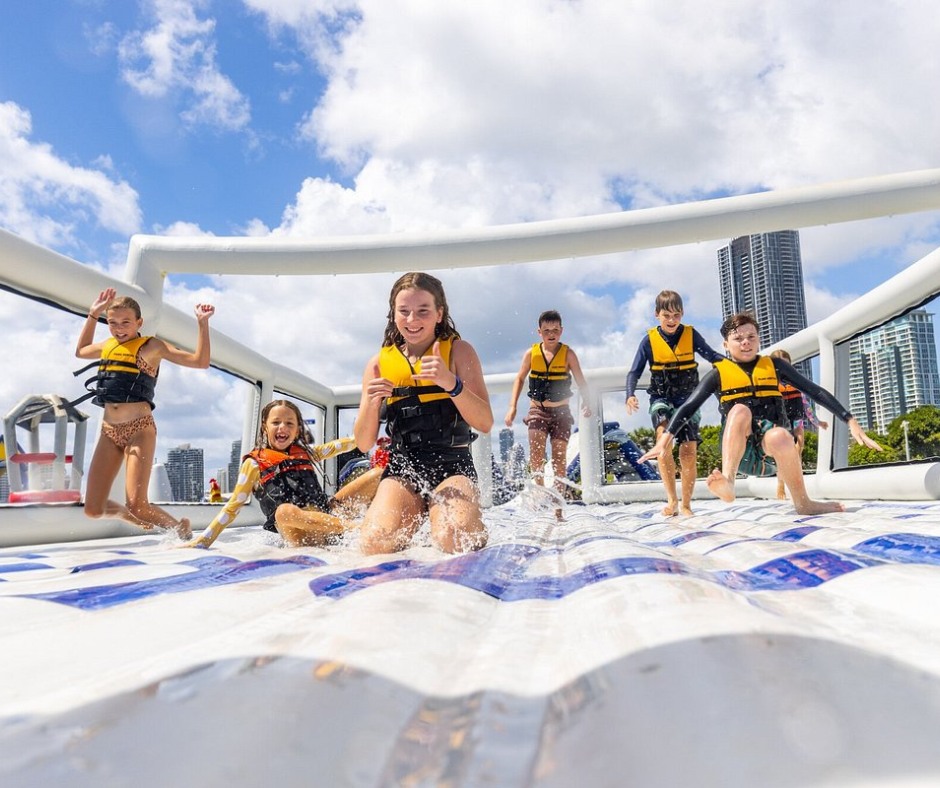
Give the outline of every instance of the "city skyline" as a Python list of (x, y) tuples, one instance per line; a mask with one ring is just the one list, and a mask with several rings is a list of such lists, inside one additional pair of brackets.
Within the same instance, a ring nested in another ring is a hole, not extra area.
[(884, 433), (892, 420), (924, 405), (940, 405), (940, 385), (933, 314), (922, 308), (910, 312), (851, 340), (849, 347), (849, 408), (864, 428)]

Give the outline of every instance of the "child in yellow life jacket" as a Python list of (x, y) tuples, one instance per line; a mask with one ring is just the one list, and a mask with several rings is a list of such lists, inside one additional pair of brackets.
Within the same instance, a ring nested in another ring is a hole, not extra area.
[(560, 341), (563, 331), (561, 314), (555, 310), (548, 310), (539, 315), (537, 332), (541, 341), (532, 345), (523, 355), (521, 366), (514, 382), (509, 405), (504, 421), (507, 427), (511, 427), (517, 412), (517, 402), (524, 385), (528, 382), (529, 411), (523, 420), (528, 429), (531, 468), (536, 484), (544, 484), (544, 472), (546, 445), (550, 441), (552, 466), (557, 490), (564, 495), (566, 488), (560, 480), (565, 477), (567, 447), (574, 421), (569, 405), (572, 394), (572, 376), (577, 384), (581, 401), (581, 412), (586, 418), (591, 415), (588, 389), (576, 352)]
[(654, 447), (639, 459), (643, 461), (656, 457), (669, 450), (676, 432), (712, 394), (717, 394), (722, 415), (721, 438), (722, 467), (712, 471), (707, 480), (708, 489), (723, 501), (730, 502), (735, 499), (735, 479), (739, 471), (756, 475), (773, 474), (773, 465), (789, 491), (797, 512), (801, 514), (817, 514), (845, 510), (841, 503), (814, 501), (807, 493), (799, 454), (789, 428), (779, 384), (781, 379), (785, 379), (845, 422), (856, 442), (878, 451), (882, 448), (867, 435), (853, 416), (832, 394), (806, 378), (783, 359), (759, 355), (758, 324), (750, 313), (737, 313), (724, 321), (720, 330), (730, 357), (716, 362), (687, 400), (676, 412)]
[(346, 485), (331, 499), (326, 496), (318, 479), (314, 463), (349, 450), (354, 442), (352, 438), (345, 438), (319, 445), (311, 445), (301, 413), (296, 404), (287, 400), (275, 400), (265, 406), (261, 415), (261, 427), (255, 448), (244, 457), (236, 486), (227, 503), (201, 535), (189, 543), (189, 547), (208, 548), (235, 518), (254, 492), (266, 517), (265, 530), (279, 533), (288, 546), (321, 546), (330, 543), (356, 525), (347, 519), (354, 505), (370, 501), (378, 485), (381, 468), (372, 469)]
[(461, 339), (452, 321), (441, 281), (421, 271), (404, 274), (394, 283), (389, 298), (389, 309), (382, 349), (367, 362), (363, 374), (360, 407), (354, 428), (358, 450), (368, 452), (376, 442), (382, 417), (387, 417), (387, 431), (391, 441), (391, 455), (360, 531), (360, 546), (366, 554), (394, 552), (405, 548), (428, 515), (431, 539), (437, 547), (449, 553), (479, 549), (487, 543), (487, 533), (482, 518), (476, 472), (470, 450), (473, 431), (489, 432), (494, 421), (480, 361), (472, 345)]
[[(662, 290), (655, 299), (655, 315), (660, 325), (650, 329), (638, 347), (633, 363), (626, 377), (626, 411), (629, 416), (638, 410), (639, 402), (635, 394), (638, 382), (647, 364), (650, 368), (650, 383), (647, 389), (652, 426), (658, 439), (677, 408), (685, 402), (699, 381), (697, 355), (713, 363), (722, 358), (692, 326), (681, 324), (684, 311), (682, 297), (673, 290)], [(697, 475), (697, 446), (700, 440), (698, 431), (699, 415), (697, 410), (677, 434), (681, 491), (681, 504), (676, 489), (676, 467), (672, 452), (664, 453), (659, 461), (659, 469), (667, 497), (662, 513), (667, 516), (692, 515), (691, 502)]]
[[(828, 423), (817, 419), (813, 405), (800, 390), (784, 379), (780, 379), (779, 385), (791, 431), (801, 458), (805, 443), (805, 426), (807, 422), (816, 428), (828, 429)], [(788, 363), (792, 363), (792, 358), (787, 351), (780, 349), (771, 352), (770, 357), (775, 358), (780, 358)], [(782, 500), (786, 498), (785, 488), (782, 480), (778, 476), (777, 498)]]
[[(129, 297), (118, 298), (113, 287), (102, 291), (91, 306), (76, 346), (76, 357), (97, 360), (97, 375), (87, 383), (95, 383), (93, 403), (103, 406), (102, 433), (97, 443), (88, 472), (84, 502), (84, 515), (93, 518), (117, 518), (146, 529), (157, 527), (176, 530), (181, 537), (188, 538), (191, 534), (189, 521), (185, 518), (178, 521), (148, 500), (149, 481), (156, 448), (156, 426), (151, 414), (154, 407), (154, 392), (161, 360), (187, 367), (206, 369), (209, 365), (210, 351), (208, 322), (215, 309), (209, 304), (197, 304), (195, 308), (198, 329), (195, 352), (184, 351), (159, 338), (140, 336), (143, 321), (139, 304)], [(125, 482), (126, 500), (124, 505), (109, 499), (110, 490), (121, 467), (126, 462)], [(111, 337), (103, 342), (94, 342), (94, 336), (99, 317), (105, 313)]]

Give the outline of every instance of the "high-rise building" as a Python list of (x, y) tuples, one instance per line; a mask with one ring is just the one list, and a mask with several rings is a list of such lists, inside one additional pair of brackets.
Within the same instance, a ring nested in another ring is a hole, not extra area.
[[(722, 319), (741, 311), (750, 311), (758, 321), (761, 346), (767, 347), (805, 328), (807, 324), (799, 233), (793, 229), (738, 237), (717, 252), (721, 293)], [(809, 377), (811, 372), (809, 363), (803, 362), (796, 367)]]
[(242, 443), (240, 439), (232, 442), (230, 458), (227, 468), (227, 472), (225, 482), (219, 479), (222, 492), (227, 493), (232, 492), (237, 482), (241, 463), (241, 449)]
[(850, 345), (849, 408), (864, 428), (884, 433), (892, 420), (920, 406), (940, 404), (940, 379), (932, 314), (923, 309), (917, 309), (851, 340)]
[(187, 443), (168, 451), (165, 467), (169, 479), (174, 501), (181, 502), (197, 502), (202, 500), (205, 484), (203, 450), (199, 448), (193, 448)]
[(506, 427), (500, 430), (499, 435), (500, 459), (505, 464), (509, 457), (509, 455), (514, 443), (514, 434), (511, 428)]

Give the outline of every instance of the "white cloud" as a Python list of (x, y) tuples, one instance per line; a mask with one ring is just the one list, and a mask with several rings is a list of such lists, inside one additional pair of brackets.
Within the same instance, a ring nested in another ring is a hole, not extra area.
[(189, 125), (207, 125), (227, 130), (243, 130), (251, 120), (250, 102), (218, 68), (214, 38), (215, 22), (211, 19), (198, 17), (197, 13), (207, 5), (203, 0), (148, 0), (149, 9), (154, 19), (154, 26), (147, 30), (130, 33), (123, 37), (118, 47), (124, 81), (143, 96), (158, 99), (170, 96), (177, 97), (184, 107), (180, 116)]
[[(333, 179), (315, 176), (313, 166), (298, 156), (295, 193), (279, 220), (229, 216), (244, 235), (309, 237), (421, 231), (588, 215), (764, 189), (772, 189), (937, 166), (940, 108), (930, 98), (940, 79), (940, 59), (926, 55), (934, 50), (940, 19), (929, 3), (863, 4), (851, 10), (818, 0), (632, 2), (537, 0), (399, 0), (242, 0), (251, 20), (264, 19), (272, 33), (292, 35), (327, 82), (325, 92), (295, 117), (297, 137), (341, 169)], [(442, 258), (439, 268), (459, 330), (478, 348), (489, 372), (515, 372), (539, 311), (552, 306), (563, 312), (568, 339), (587, 367), (628, 364), (644, 329), (653, 324), (653, 297), (666, 286), (684, 296), (687, 319), (718, 345), (717, 241), (583, 259), (453, 271)], [(187, 312), (198, 299), (217, 303), (212, 326), (328, 384), (355, 383), (383, 328), (391, 275), (304, 277), (213, 277), (211, 293), (168, 282), (167, 299)], [(187, 122), (243, 131), (250, 122), (249, 86), (237, 85), (220, 69), (215, 26), (206, 2), (149, 3), (154, 22), (120, 42), (127, 83), (161, 107), (134, 115), (141, 128), (164, 124), (165, 105), (179, 108)], [(858, 266), (889, 259), (896, 268), (878, 272), (882, 279), (938, 245), (937, 219), (927, 214), (801, 230), (809, 318), (820, 318), (856, 295)], [(34, 195), (9, 173), (0, 169), (0, 208), (47, 246), (74, 233), (48, 206), (59, 200), (39, 153), (53, 153), (4, 121), (2, 145), (23, 145), (37, 156), (24, 171), (43, 173)], [(105, 226), (129, 234), (140, 224), (137, 196), (101, 161), (97, 191), (89, 186), (75, 210), (97, 211), (94, 195), (131, 218)], [(293, 74), (291, 103), (303, 95), (294, 57), (278, 50), (276, 71)], [(164, 234), (207, 234), (192, 216), (155, 227)], [(204, 421), (221, 435), (226, 417), (213, 411)], [(209, 388), (225, 403), (236, 389)], [(173, 379), (168, 372), (159, 394), (167, 398)], [(102, 27), (100, 41), (114, 40), (114, 29)], [(160, 420), (176, 406), (161, 399)], [(243, 29), (246, 42), (258, 31)]]
[[(127, 234), (136, 232), (141, 222), (141, 213), (136, 192), (125, 181), (113, 179), (102, 171), (74, 165), (61, 159), (48, 144), (32, 140), (32, 120), (29, 112), (13, 102), (0, 103), (0, 225), (34, 242), (60, 248), (74, 247), (80, 235), (75, 225), (91, 222), (109, 231)], [(100, 161), (96, 164), (110, 170), (110, 160)]]

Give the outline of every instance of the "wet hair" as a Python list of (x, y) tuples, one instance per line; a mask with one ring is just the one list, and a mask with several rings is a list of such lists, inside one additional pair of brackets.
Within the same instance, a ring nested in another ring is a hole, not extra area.
[(266, 423), (270, 412), (276, 407), (287, 407), (293, 412), (297, 419), (299, 431), (298, 437), (294, 442), (311, 453), (312, 436), (309, 431), (299, 408), (294, 402), (284, 399), (277, 399), (268, 403), (261, 411), (259, 432), (255, 447), (256, 449), (271, 448), (267, 438)]
[(562, 319), (560, 314), (557, 310), (551, 309), (542, 312), (538, 319), (538, 324), (541, 329), (542, 324), (556, 322), (560, 325), (562, 324)]
[(657, 296), (655, 300), (655, 314), (665, 310), (673, 312), (684, 312), (683, 302), (680, 294), (672, 290), (662, 290)]
[(725, 340), (731, 332), (745, 325), (753, 325), (759, 333), (759, 325), (753, 314), (749, 312), (738, 312), (725, 319), (720, 328), (721, 335)]
[(779, 358), (789, 363), (792, 363), (792, 358), (789, 352), (785, 350), (781, 349), (777, 349), (768, 354), (773, 358)]
[(422, 272), (410, 272), (401, 276), (393, 285), (389, 298), (389, 308), (382, 346), (404, 346), (404, 339), (395, 323), (395, 301), (399, 293), (405, 290), (418, 290), (425, 291), (431, 294), (436, 308), (442, 308), (442, 319), (435, 327), (435, 338), (440, 339), (459, 339), (460, 337), (451, 317), (441, 281), (432, 275)]
[(116, 309), (129, 309), (134, 312), (136, 319), (141, 319), (142, 315), (139, 303), (134, 299), (128, 296), (119, 296), (112, 299), (106, 307), (105, 312), (107, 314)]

